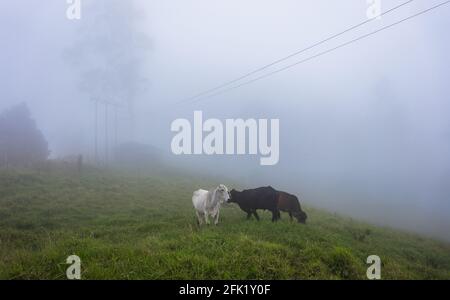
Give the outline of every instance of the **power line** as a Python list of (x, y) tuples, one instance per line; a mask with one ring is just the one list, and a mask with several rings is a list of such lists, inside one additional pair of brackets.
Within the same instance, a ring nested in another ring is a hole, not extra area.
[(378, 18), (402, 7), (414, 1), (415, 0), (410, 0), (381, 13), (365, 21), (360, 23), (320, 41), (286, 56), (247, 73), (235, 79), (226, 82), (222, 84), (212, 88), (204, 91), (186, 99), (182, 100), (181, 102), (189, 101), (206, 95), (212, 92), (232, 84), (248, 77), (254, 74), (264, 70), (274, 65), (289, 59), (300, 54), (325, 43), (342, 35), (346, 33), (362, 26)]
[(298, 65), (309, 61), (339, 49), (349, 45), (363, 39), (385, 30), (404, 22), (431, 11), (449, 3), (450, 3), (450, 0), (448, 0), (427, 9), (420, 11), (420, 12), (381, 28), (344, 43), (332, 48), (297, 62), (276, 70), (253, 79), (240, 84), (218, 92), (209, 95), (204, 97), (199, 98), (195, 98), (194, 100), (186, 103), (194, 103), (203, 100), (211, 98), (216, 96), (244, 86), (286, 70)]
[(114, 108), (114, 146), (117, 146), (117, 130), (118, 126), (117, 109), (119, 108), (123, 108), (123, 104), (117, 101), (114, 101), (103, 99), (96, 97), (92, 97), (90, 100), (94, 102), (94, 143), (95, 163), (98, 163), (99, 160), (98, 149), (98, 104), (103, 104), (105, 109), (104, 114), (104, 138), (105, 146), (104, 144), (105, 150), (105, 162), (107, 165), (109, 158), (109, 147), (110, 147), (108, 126), (109, 127), (111, 122), (108, 122), (108, 107), (110, 106)]

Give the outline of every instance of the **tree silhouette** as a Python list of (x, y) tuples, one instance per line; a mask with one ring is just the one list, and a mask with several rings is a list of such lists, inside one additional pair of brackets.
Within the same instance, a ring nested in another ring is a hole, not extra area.
[(132, 117), (134, 113), (134, 102), (146, 91), (149, 81), (146, 75), (148, 68), (148, 58), (152, 43), (149, 37), (137, 27), (137, 21), (146, 18), (131, 1), (113, 0), (107, 0), (107, 4), (100, 2), (93, 3), (96, 14), (83, 19), (80, 31), (72, 45), (64, 50), (63, 57), (79, 74), (78, 86), (80, 90), (94, 99), (99, 99), (126, 105)]
[(50, 153), (47, 142), (40, 130), (37, 127), (35, 122), (31, 117), (30, 111), (25, 103), (21, 103), (6, 110), (0, 114), (0, 165), (13, 166), (28, 166), (32, 163), (42, 161), (47, 159)]

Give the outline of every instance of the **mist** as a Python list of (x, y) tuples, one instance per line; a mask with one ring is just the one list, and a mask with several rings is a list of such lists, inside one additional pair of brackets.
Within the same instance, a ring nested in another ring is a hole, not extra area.
[[(425, 234), (450, 241), (450, 112), (448, 79), (450, 42), (447, 30), (450, 26), (450, 7), (445, 6), (353, 44), (264, 79), (228, 92), (191, 103), (185, 99), (233, 79), (366, 20), (367, 4), (365, 0), (338, 1), (281, 1), (257, 0), (239, 1), (173, 0), (131, 1), (81, 0), (81, 20), (69, 20), (66, 15), (68, 4), (64, 1), (39, 2), (28, 0), (0, 2), (0, 83), (0, 112), (18, 103), (26, 102), (37, 124), (48, 141), (52, 159), (80, 153), (89, 161), (113, 162), (113, 148), (118, 145), (132, 142), (151, 145), (172, 165), (226, 178), (244, 188), (269, 185), (297, 194), (302, 203), (377, 224)], [(244, 155), (173, 155), (170, 146), (173, 135), (169, 127), (176, 118), (193, 119), (194, 110), (201, 110), (205, 118), (280, 119), (280, 160), (275, 166), (260, 166), (258, 156)], [(435, 4), (440, 1), (414, 1), (410, 5), (280, 64), (285, 66), (397, 21)], [(97, 101), (98, 135), (97, 155), (94, 148), (95, 99), (109, 102), (109, 108)], [(383, 0), (381, 10), (386, 10), (403, 2)]]

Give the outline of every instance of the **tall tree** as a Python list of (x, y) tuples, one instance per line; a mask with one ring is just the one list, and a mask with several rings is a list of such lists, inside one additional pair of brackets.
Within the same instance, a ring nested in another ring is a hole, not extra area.
[(79, 74), (79, 89), (91, 97), (123, 104), (128, 107), (130, 115), (134, 115), (134, 102), (146, 89), (148, 82), (146, 75), (146, 65), (151, 47), (151, 42), (148, 36), (138, 28), (136, 23), (144, 18), (134, 5), (134, 1), (110, 0), (93, 1), (88, 9), (90, 13), (83, 16), (79, 33), (76, 37), (72, 46), (66, 49), (64, 56), (67, 62), (76, 68)]
[(21, 166), (27, 166), (34, 162), (42, 161), (47, 159), (50, 153), (47, 142), (41, 131), (37, 128), (36, 123), (32, 118), (29, 109), (25, 103), (21, 103), (6, 110), (0, 114), (0, 165)]

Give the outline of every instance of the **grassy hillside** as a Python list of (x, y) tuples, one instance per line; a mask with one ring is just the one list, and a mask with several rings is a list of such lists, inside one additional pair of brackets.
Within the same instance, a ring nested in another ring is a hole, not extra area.
[(375, 254), (382, 258), (382, 279), (450, 278), (450, 246), (427, 238), (376, 227), (306, 207), (309, 217), (307, 226), (289, 222), (287, 214), (282, 213), (282, 220), (275, 224), (271, 223), (269, 213), (260, 214), (263, 219), (259, 222), (246, 220), (243, 212), (231, 205), (223, 207), (219, 226), (197, 227), (190, 198), (193, 190), (200, 187), (212, 187), (217, 183), (174, 174), (140, 176), (109, 173), (91, 170), (80, 176), (61, 172), (39, 175), (34, 172), (0, 172), (0, 279), (65, 279), (65, 259), (73, 253), (82, 258), (82, 279), (337, 279), (364, 279), (367, 266), (365, 262), (368, 255)]

